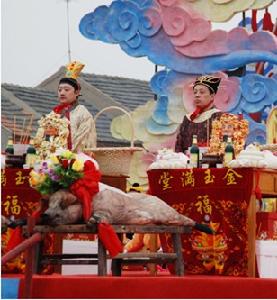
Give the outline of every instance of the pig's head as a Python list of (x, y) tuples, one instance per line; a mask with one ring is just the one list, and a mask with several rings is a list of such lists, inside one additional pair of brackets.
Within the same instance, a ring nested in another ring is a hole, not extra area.
[(49, 199), (49, 206), (47, 210), (41, 215), (41, 223), (48, 225), (52, 225), (73, 224), (78, 223), (82, 218), (82, 205), (78, 201), (75, 195), (74, 195), (67, 190), (59, 190), (51, 195)]

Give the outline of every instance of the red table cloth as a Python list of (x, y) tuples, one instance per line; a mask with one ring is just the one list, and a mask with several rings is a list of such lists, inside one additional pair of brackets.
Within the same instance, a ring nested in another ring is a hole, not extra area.
[[(209, 235), (194, 230), (191, 235), (182, 235), (183, 252), (185, 263), (185, 267), (188, 274), (217, 274), (236, 276), (247, 276), (248, 248), (248, 223), (247, 210), (252, 193), (253, 179), (253, 169), (233, 169), (224, 168), (220, 169), (170, 169), (148, 170), (148, 176), (150, 193), (159, 197), (174, 208), (180, 213), (185, 215), (200, 223), (205, 223), (210, 225), (216, 233), (215, 235)], [(161, 240), (163, 249), (168, 251), (173, 247), (168, 235), (162, 235)]]

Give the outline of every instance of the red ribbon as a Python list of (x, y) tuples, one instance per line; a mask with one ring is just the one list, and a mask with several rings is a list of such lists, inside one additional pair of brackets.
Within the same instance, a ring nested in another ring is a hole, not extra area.
[(91, 205), (93, 197), (99, 190), (99, 184), (98, 184), (101, 178), (101, 174), (98, 169), (97, 171), (93, 162), (89, 160), (86, 160), (84, 166), (84, 176), (81, 178), (75, 181), (70, 187), (70, 191), (82, 202), (83, 208), (83, 216), (85, 221), (88, 221), (92, 214), (92, 205)]
[(98, 226), (98, 236), (101, 241), (106, 249), (107, 249), (111, 257), (113, 257), (117, 255), (119, 253), (123, 251), (123, 247), (121, 242), (111, 225), (107, 223), (99, 223)]
[(69, 104), (61, 104), (56, 106), (53, 108), (53, 111), (58, 114), (60, 114), (64, 111), (62, 110), (67, 110), (73, 105)]
[[(73, 183), (70, 187), (70, 191), (82, 202), (83, 208), (83, 216), (85, 221), (88, 221), (92, 214), (92, 205), (93, 197), (99, 190), (99, 182), (101, 177), (101, 173), (96, 169), (94, 163), (89, 160), (85, 162), (84, 169), (84, 176)], [(98, 226), (98, 236), (101, 241), (109, 252), (112, 258), (113, 257), (123, 250), (121, 242), (118, 237), (113, 228), (110, 224), (104, 223), (100, 223)]]

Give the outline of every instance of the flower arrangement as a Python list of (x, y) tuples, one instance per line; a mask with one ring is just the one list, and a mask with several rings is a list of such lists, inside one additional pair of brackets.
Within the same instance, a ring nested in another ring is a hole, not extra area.
[[(39, 125), (36, 135), (34, 138), (34, 145), (36, 149), (37, 153), (42, 160), (47, 159), (58, 149), (67, 147), (67, 140), (69, 133), (68, 127), (69, 121), (65, 118), (61, 117), (61, 115), (54, 112), (52, 112), (44, 116), (38, 121)], [(55, 129), (56, 133), (48, 137), (49, 139), (48, 141), (46, 133), (47, 131)]]
[(247, 120), (241, 118), (237, 115), (227, 113), (223, 113), (218, 120), (214, 120), (212, 123), (211, 137), (209, 142), (209, 146), (208, 153), (216, 155), (223, 154), (227, 143), (223, 141), (223, 135), (231, 136), (233, 140), (234, 150), (235, 148), (235, 156), (240, 153), (240, 151), (244, 149), (245, 142), (249, 131), (249, 125)]
[(30, 172), (30, 177), (29, 182), (31, 186), (37, 190), (43, 195), (47, 195), (51, 194), (60, 189), (66, 189), (70, 187), (76, 180), (82, 178), (84, 175), (84, 161), (78, 158), (78, 155), (75, 154), (68, 150), (64, 150), (57, 154), (52, 154), (49, 160), (40, 161), (40, 165), (35, 167), (35, 169)]

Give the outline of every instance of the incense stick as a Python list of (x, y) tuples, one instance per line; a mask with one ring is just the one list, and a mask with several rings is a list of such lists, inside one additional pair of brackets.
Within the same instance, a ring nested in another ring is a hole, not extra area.
[(16, 117), (14, 114), (14, 121), (13, 128), (14, 126), (13, 135), (13, 144), (15, 144), (15, 125), (16, 121)]
[(25, 131), (24, 130), (26, 118), (24, 118), (23, 121), (22, 127), (20, 140), (20, 144), (24, 143), (23, 142), (23, 138)]
[(32, 129), (33, 115), (34, 114), (29, 114), (31, 115), (29, 124), (26, 128), (26, 133), (24, 137), (23, 143), (26, 143), (28, 139), (28, 137), (30, 134)]

